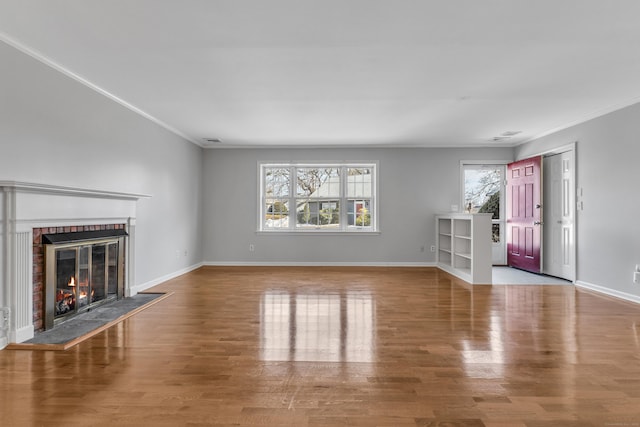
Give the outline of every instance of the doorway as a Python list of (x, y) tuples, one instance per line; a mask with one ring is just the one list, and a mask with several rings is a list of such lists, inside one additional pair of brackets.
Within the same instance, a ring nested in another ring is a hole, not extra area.
[(462, 199), (462, 205), (465, 213), (492, 213), (492, 265), (506, 265), (505, 215), (504, 191), (505, 187), (505, 163), (489, 162), (478, 163), (467, 161), (461, 163)]
[(543, 165), (543, 251), (542, 272), (548, 275), (575, 281), (575, 212), (576, 208), (575, 199), (575, 154), (574, 150), (558, 152), (553, 152), (544, 156)]
[[(576, 206), (575, 202), (576, 186), (576, 160), (574, 144), (556, 148), (532, 157), (520, 160), (508, 165), (509, 170), (514, 169), (514, 180), (508, 172), (507, 184), (511, 198), (507, 204), (513, 204), (512, 208), (507, 209), (506, 221), (508, 225), (507, 236), (508, 265), (526, 270), (560, 278), (574, 282), (576, 278)], [(518, 166), (536, 162), (541, 163), (540, 173), (536, 183), (519, 185), (520, 174), (516, 174)], [(540, 250), (526, 260), (535, 264), (518, 264), (520, 252), (526, 252), (530, 245), (534, 250), (537, 246)], [(538, 196), (539, 203), (527, 197), (520, 197), (524, 191), (525, 196), (530, 193)], [(520, 216), (529, 222), (518, 228)], [(529, 230), (533, 236), (523, 235), (522, 230)], [(540, 244), (526, 245), (529, 240)], [(518, 198), (522, 199), (520, 203), (516, 202)], [(539, 184), (539, 191), (534, 187)], [(525, 214), (521, 212), (525, 206)]]

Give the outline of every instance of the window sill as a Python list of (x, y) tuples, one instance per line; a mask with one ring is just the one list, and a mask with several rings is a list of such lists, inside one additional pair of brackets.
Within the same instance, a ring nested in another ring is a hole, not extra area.
[(297, 231), (285, 230), (286, 231), (272, 230), (267, 231), (265, 230), (260, 230), (256, 231), (256, 235), (271, 235), (269, 236), (280, 235), (293, 236), (298, 235), (337, 236), (351, 236), (358, 235), (373, 236), (382, 234), (380, 230), (374, 231), (360, 231), (356, 230), (350, 231), (334, 231), (312, 230), (301, 230)]

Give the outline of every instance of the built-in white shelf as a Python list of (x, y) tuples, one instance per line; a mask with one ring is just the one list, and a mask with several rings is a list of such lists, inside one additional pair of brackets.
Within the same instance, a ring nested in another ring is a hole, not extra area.
[(491, 284), (492, 282), (491, 214), (464, 214), (453, 213), (436, 216), (436, 261), (439, 268), (455, 276), (472, 284)]

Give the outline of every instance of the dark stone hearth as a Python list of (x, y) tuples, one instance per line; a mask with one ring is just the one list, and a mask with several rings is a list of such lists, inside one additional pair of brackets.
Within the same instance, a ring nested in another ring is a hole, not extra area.
[(37, 333), (34, 338), (26, 342), (26, 344), (63, 344), (89, 333), (100, 327), (105, 325), (148, 303), (165, 294), (157, 293), (142, 293), (131, 297), (124, 298), (77, 315), (72, 318), (57, 325), (53, 329)]

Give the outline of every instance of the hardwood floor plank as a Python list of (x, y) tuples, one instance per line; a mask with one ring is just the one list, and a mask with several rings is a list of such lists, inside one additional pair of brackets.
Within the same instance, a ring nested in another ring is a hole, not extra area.
[(528, 427), (640, 425), (640, 306), (566, 286), (471, 286), (433, 268), (288, 267), (205, 267), (164, 283), (150, 291), (171, 292), (172, 296), (64, 351), (0, 350), (0, 424), (10, 426), (114, 426), (445, 426)]

